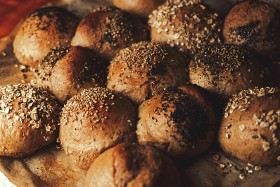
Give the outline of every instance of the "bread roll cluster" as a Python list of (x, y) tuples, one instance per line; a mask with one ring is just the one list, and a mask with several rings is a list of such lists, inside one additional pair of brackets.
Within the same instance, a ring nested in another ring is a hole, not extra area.
[[(78, 23), (77, 18), (71, 13), (61, 8), (49, 7), (37, 10), (24, 21), (14, 41), (14, 52), (20, 63), (36, 68), (33, 85), (9, 85), (0, 89), (0, 156), (20, 157), (29, 155), (52, 142), (59, 136), (63, 149), (80, 168), (89, 169), (85, 183), (90, 186), (180, 186), (180, 178), (172, 160), (178, 163), (188, 161), (208, 150), (216, 141), (225, 152), (245, 162), (262, 165), (280, 165), (279, 131), (280, 121), (279, 72), (277, 63), (271, 61), (279, 57), (279, 26), (278, 11), (272, 6), (262, 2), (249, 0), (236, 4), (227, 15), (223, 25), (223, 18), (199, 0), (169, 0), (164, 3), (156, 0), (149, 4), (144, 0), (128, 2), (115, 0), (116, 5), (134, 14), (134, 15), (115, 7), (104, 7), (93, 10)], [(147, 20), (141, 19), (153, 10)], [(217, 95), (220, 101), (213, 100)]]

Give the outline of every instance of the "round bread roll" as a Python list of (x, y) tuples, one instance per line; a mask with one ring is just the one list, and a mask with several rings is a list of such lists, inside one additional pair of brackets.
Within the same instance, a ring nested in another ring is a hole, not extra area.
[(257, 165), (275, 165), (280, 164), (280, 149), (279, 145), (280, 133), (279, 129), (280, 125), (280, 92), (279, 88), (273, 87), (266, 87), (264, 88), (257, 88), (244, 90), (233, 96), (228, 103), (224, 113), (224, 118), (223, 118), (219, 133), (219, 141), (223, 150), (231, 155), (236, 157), (243, 161)]
[(237, 4), (231, 9), (226, 18), (224, 23), (223, 32), (223, 36), (226, 43), (249, 46), (267, 58), (271, 60), (280, 60), (280, 11), (268, 4), (264, 2), (257, 0), (247, 0)]
[(227, 44), (219, 44), (215, 45), (210, 45), (202, 49), (192, 60), (189, 65), (189, 72), (190, 82), (193, 84), (199, 85), (215, 95), (222, 96), (223, 99), (226, 99), (232, 95), (237, 93), (242, 90), (249, 88), (252, 88), (256, 86), (263, 86), (267, 83), (269, 78), (269, 74), (268, 69), (264, 67), (254, 54), (245, 47)]
[(154, 95), (159, 93), (169, 86), (173, 86), (179, 84), (186, 84), (188, 80), (186, 69), (187, 65), (187, 61), (182, 54), (165, 44), (161, 44), (146, 42), (140, 42), (128, 48), (121, 50), (111, 62), (108, 75), (107, 86), (110, 89), (121, 93), (127, 96), (138, 104)]
[(152, 145), (158, 148), (172, 157), (180, 160), (184, 158), (188, 158), (193, 157), (201, 153), (210, 147), (215, 138), (216, 120), (215, 113), (212, 104), (209, 99), (206, 92), (200, 87), (193, 85), (189, 85), (181, 87), (168, 89), (150, 99), (145, 101), (140, 105), (139, 112), (139, 120), (137, 124), (137, 129), (136, 133), (140, 144)]
[(179, 50), (191, 55), (195, 54), (203, 46), (213, 43), (220, 42), (221, 34), (222, 21), (219, 17), (217, 13), (213, 11), (206, 5), (198, 0), (176, 0), (172, 1), (167, 1), (156, 10), (149, 16), (149, 24), (151, 28), (151, 39), (157, 42), (168, 43), (171, 47), (176, 46)]
[(107, 149), (121, 142), (129, 142), (134, 141), (135, 135), (135, 130), (136, 110), (129, 100), (119, 95), (113, 93), (105, 88), (97, 87), (94, 88), (86, 89), (68, 100), (62, 111), (60, 122), (60, 140), (65, 152), (71, 156), (81, 169), (88, 169), (95, 158), (101, 153)]
[(26, 19), (21, 26), (18, 33), (16, 35), (13, 45), (15, 55), (20, 63), (36, 68), (39, 62), (43, 60), (50, 50), (54, 48), (61, 47), (69, 45), (74, 34), (78, 21), (77, 17), (73, 14), (66, 10), (62, 8), (56, 7), (45, 7), (37, 10), (28, 17)]
[(138, 15), (142, 17), (148, 17), (149, 14), (159, 6), (164, 3), (165, 0), (113, 0), (113, 5), (128, 12), (134, 14)]
[(10, 85), (0, 88), (0, 156), (21, 157), (32, 154), (39, 149), (55, 141), (58, 136), (57, 131), (57, 127), (59, 120), (60, 107), (54, 96), (47, 91), (30, 85), (19, 84), (17, 85)]
[(180, 179), (179, 174), (176, 168), (171, 160), (166, 156), (152, 147), (134, 144), (120, 144), (101, 154), (93, 163), (87, 173), (86, 182), (86, 186), (90, 187), (93, 186), (97, 187), (110, 186), (117, 186), (121, 187), (126, 186), (130, 187), (137, 186), (160, 187), (180, 187)]
[(132, 16), (125, 12), (117, 8), (113, 7), (107, 7), (94, 10), (82, 19), (77, 29), (74, 37), (70, 45), (77, 46), (81, 46), (90, 48), (98, 52), (101, 56), (107, 60), (111, 60), (120, 49), (130, 46), (133, 43), (148, 39), (148, 30), (146, 26), (137, 18)]
[(100, 60), (96, 54), (89, 49), (77, 46), (72, 47), (68, 47), (56, 49), (52, 50), (38, 66), (38, 71), (36, 74), (35, 83), (41, 86), (46, 87), (53, 92), (56, 97), (62, 102), (66, 102), (65, 101), (83, 90), (83, 89), (98, 86), (105, 86), (106, 78), (106, 73), (105, 64)]

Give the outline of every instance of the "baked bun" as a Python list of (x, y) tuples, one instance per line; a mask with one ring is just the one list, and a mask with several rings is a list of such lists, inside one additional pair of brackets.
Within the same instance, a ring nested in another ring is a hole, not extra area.
[(82, 19), (77, 29), (74, 37), (70, 45), (77, 46), (81, 46), (90, 48), (94, 50), (100, 54), (104, 59), (111, 60), (120, 49), (130, 46), (133, 43), (148, 39), (148, 30), (146, 26), (138, 19), (119, 9), (114, 7), (106, 7), (94, 10)]
[(246, 0), (246, 1), (236, 4), (230, 11), (226, 17), (224, 24), (223, 31), (223, 36), (226, 43), (230, 43), (240, 45), (244, 45), (248, 46), (252, 48), (267, 58), (271, 60), (280, 60), (280, 11), (274, 7), (264, 2), (257, 0)]
[(224, 151), (243, 161), (257, 165), (275, 165), (280, 164), (280, 148), (279, 146), (280, 132), (279, 128), (280, 124), (280, 92), (279, 88), (273, 87), (266, 87), (264, 88), (256, 88), (242, 91), (231, 98), (226, 107), (219, 134), (219, 141), (221, 146)]
[(135, 124), (136, 112), (134, 107), (129, 100), (117, 94), (115, 94), (105, 88), (96, 87), (94, 88), (86, 89), (68, 100), (62, 111), (60, 123), (60, 139), (62, 146), (67, 154), (69, 154), (77, 163), (80, 168), (84, 169), (88, 169), (94, 159), (101, 153), (107, 149), (121, 142), (130, 142), (134, 140), (135, 136)]
[(69, 45), (74, 34), (78, 21), (76, 16), (65, 9), (57, 7), (45, 7), (37, 10), (25, 19), (19, 30), (15, 38), (13, 45), (15, 55), (20, 63), (36, 68), (39, 62), (42, 61), (49, 51), (54, 48), (61, 47)]
[(38, 66), (38, 71), (36, 75), (35, 83), (39, 85), (47, 88), (52, 91), (57, 98), (62, 102), (66, 102), (65, 101), (83, 90), (83, 89), (98, 86), (105, 86), (106, 78), (106, 72), (105, 65), (99, 58), (96, 54), (89, 49), (77, 46), (72, 47), (68, 47), (56, 49), (53, 49)]
[(182, 54), (165, 44), (161, 44), (146, 42), (140, 42), (128, 48), (121, 50), (111, 62), (109, 68), (107, 86), (110, 89), (124, 94), (137, 103), (140, 103), (154, 95), (159, 93), (169, 86), (173, 86), (179, 84), (186, 84), (188, 80), (186, 69), (187, 65), (187, 61)]
[(179, 174), (176, 168), (171, 160), (166, 156), (162, 153), (158, 151), (154, 148), (149, 146), (145, 146), (134, 144), (120, 144), (101, 154), (93, 163), (87, 173), (86, 182), (86, 186), (90, 187), (93, 186), (97, 187), (110, 186), (115, 186), (122, 187), (126, 186), (131, 187), (136, 186), (159, 187), (180, 187), (180, 179)]
[(213, 11), (206, 5), (198, 0), (174, 0), (172, 1), (168, 0), (156, 10), (149, 16), (149, 24), (151, 28), (151, 39), (157, 42), (168, 43), (171, 47), (176, 46), (179, 50), (187, 53), (191, 55), (196, 53), (196, 51), (199, 51), (201, 47), (213, 43), (220, 42), (221, 34), (222, 21), (219, 17), (217, 13)]
[(19, 84), (17, 85), (10, 85), (0, 88), (0, 156), (21, 157), (32, 154), (39, 149), (53, 142), (57, 137), (57, 127), (59, 120), (60, 107), (54, 96), (47, 91), (30, 85)]
[(188, 85), (175, 88), (168, 89), (160, 94), (155, 96), (150, 99), (145, 101), (140, 105), (139, 112), (139, 119), (136, 132), (139, 143), (144, 144), (152, 145), (167, 153), (170, 156), (176, 159), (189, 158), (197, 155), (208, 149), (215, 139), (216, 116), (212, 105), (210, 102), (206, 92), (200, 87), (193, 85)]
[(242, 90), (249, 88), (252, 88), (256, 86), (264, 86), (268, 80), (269, 75), (268, 71), (261, 63), (254, 54), (245, 47), (227, 44), (219, 44), (215, 45), (210, 45), (202, 49), (191, 61), (189, 67), (189, 75), (191, 84), (196, 84), (204, 88), (210, 92), (215, 95), (222, 96), (222, 98), (226, 99), (232, 95), (237, 93)]
[(113, 5), (128, 12), (134, 14), (138, 15), (142, 17), (148, 17), (149, 14), (155, 9), (159, 6), (164, 3), (165, 0), (113, 0)]

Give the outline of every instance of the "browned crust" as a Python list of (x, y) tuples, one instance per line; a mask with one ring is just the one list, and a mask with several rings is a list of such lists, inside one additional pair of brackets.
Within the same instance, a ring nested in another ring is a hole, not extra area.
[(279, 21), (280, 17), (280, 12), (274, 7), (264, 2), (257, 0), (248, 0), (236, 4), (230, 11), (225, 19), (223, 30), (223, 36), (226, 43), (230, 43), (240, 45), (244, 45), (248, 46), (252, 48), (262, 55), (270, 60), (279, 60), (280, 56), (280, 45), (279, 47), (280, 39), (280, 25)]
[(182, 54), (171, 48), (168, 45), (148, 42), (139, 42), (126, 49), (121, 50), (111, 62), (109, 69), (107, 85), (108, 88), (124, 94), (134, 101), (139, 104), (145, 100), (159, 93), (170, 86), (175, 86), (181, 84), (186, 84), (188, 80), (186, 69), (188, 63)]
[(20, 63), (36, 68), (39, 62), (47, 55), (50, 50), (54, 48), (61, 47), (69, 45), (74, 34), (78, 21), (75, 15), (66, 10), (62, 8), (56, 7), (46, 7), (37, 10), (28, 17), (26, 19), (22, 24), (16, 36), (13, 44), (15, 56), (16, 56)]
[(49, 93), (48, 91), (28, 85), (8, 85), (8, 86), (1, 88), (0, 95), (0, 135), (0, 156), (19, 157), (29, 155), (41, 148), (55, 141), (57, 137), (58, 116), (60, 112), (60, 108), (54, 96)]
[(136, 115), (134, 106), (127, 99), (104, 88), (98, 87), (94, 88), (86, 89), (85, 90), (71, 98), (63, 108), (60, 123), (60, 139), (65, 152), (70, 155), (76, 162), (80, 168), (87, 169), (95, 158), (101, 153), (107, 149), (121, 142), (129, 142), (134, 141), (135, 135), (135, 121)]
[(279, 88), (265, 87), (267, 88), (256, 88), (254, 89), (241, 91), (238, 95), (233, 96), (226, 107), (219, 134), (219, 142), (224, 151), (238, 158), (242, 161), (258, 165), (278, 165), (280, 162), (280, 150), (279, 145), (280, 133), (279, 129), (280, 121), (280, 95)]
[(113, 4), (117, 7), (133, 14), (135, 14), (144, 17), (148, 17), (149, 14), (159, 6), (164, 3), (164, 0), (113, 0)]
[(120, 144), (103, 153), (94, 161), (89, 170), (87, 174), (86, 185), (89, 186), (102, 186), (106, 185), (119, 186), (126, 186), (130, 187), (135, 186), (152, 186), (156, 187), (175, 186), (180, 186), (180, 180), (179, 175), (177, 170), (170, 159), (152, 147), (133, 144)]
[(189, 158), (199, 154), (207, 149), (211, 145), (214, 140), (216, 121), (214, 110), (208, 99), (207, 93), (197, 86), (191, 85), (183, 86), (177, 88), (169, 89), (156, 96), (155, 96), (150, 99), (145, 101), (140, 105), (139, 112), (139, 120), (137, 126), (137, 135), (139, 143), (144, 144), (149, 144), (157, 147), (171, 156), (176, 159)]
[(111, 60), (116, 54), (121, 49), (129, 46), (133, 43), (148, 39), (148, 30), (146, 26), (138, 19), (119, 9), (114, 7), (108, 7), (96, 9), (83, 18), (78, 27), (74, 37), (70, 45), (76, 46), (80, 46), (87, 47), (92, 49), (98, 53), (107, 60)]

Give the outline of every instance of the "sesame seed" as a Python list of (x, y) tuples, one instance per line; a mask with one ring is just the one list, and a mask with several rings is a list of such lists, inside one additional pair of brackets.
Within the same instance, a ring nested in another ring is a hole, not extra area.
[(246, 129), (245, 125), (242, 124), (240, 125), (239, 126), (240, 131), (244, 131)]
[[(210, 41), (220, 43), (221, 28), (222, 22), (217, 13), (213, 11), (204, 5), (201, 1), (187, 0), (182, 0), (180, 1), (167, 1), (156, 10), (154, 10), (150, 16), (148, 22), (151, 28), (156, 30), (160, 34), (163, 32), (168, 35), (168, 34), (172, 33), (172, 37), (168, 38), (166, 42), (171, 46), (175, 46), (181, 51), (186, 52), (192, 54), (199, 49), (204, 45)], [(184, 19), (181, 19), (178, 13), (182, 12)], [(204, 32), (204, 27), (205, 27), (208, 32)], [(179, 44), (184, 43), (184, 46)], [(208, 23), (207, 25), (203, 23)]]
[(239, 174), (239, 178), (242, 180), (245, 179), (245, 175), (243, 174)]

